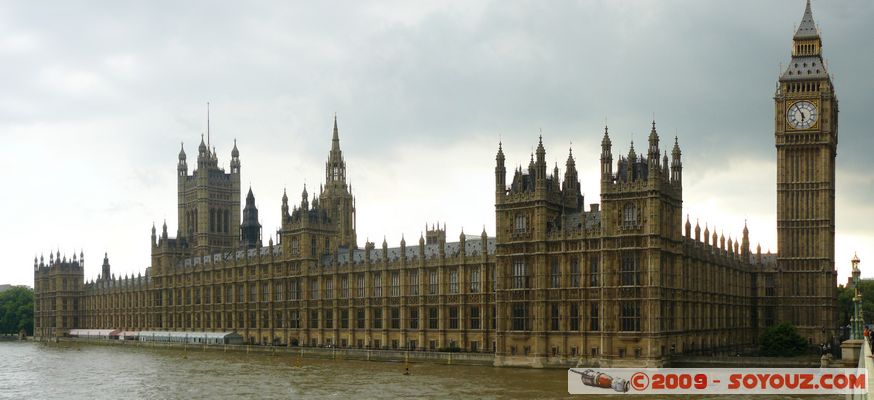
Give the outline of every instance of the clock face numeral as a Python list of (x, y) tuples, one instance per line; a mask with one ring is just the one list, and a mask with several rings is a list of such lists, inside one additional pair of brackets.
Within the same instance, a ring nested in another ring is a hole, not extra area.
[(796, 129), (809, 129), (816, 123), (818, 116), (818, 112), (815, 105), (807, 101), (800, 101), (793, 104), (790, 107), (787, 112), (787, 121), (789, 125)]

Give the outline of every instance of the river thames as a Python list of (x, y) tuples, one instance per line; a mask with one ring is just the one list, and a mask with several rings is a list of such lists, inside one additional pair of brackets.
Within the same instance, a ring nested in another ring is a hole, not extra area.
[[(567, 370), (546, 370), (410, 363), (410, 376), (404, 376), (404, 363), (302, 359), (286, 354), (274, 356), (267, 354), (136, 347), (106, 346), (64, 343), (48, 345), (26, 342), (0, 342), (0, 398), (67, 399), (197, 399), (240, 398), (278, 399), (301, 398), (321, 399), (420, 398), (533, 399), (594, 398), (567, 395)], [(743, 399), (743, 396), (681, 396), (682, 399)], [(756, 396), (752, 399), (791, 399), (800, 397)], [(638, 400), (668, 398), (664, 397), (632, 396)]]

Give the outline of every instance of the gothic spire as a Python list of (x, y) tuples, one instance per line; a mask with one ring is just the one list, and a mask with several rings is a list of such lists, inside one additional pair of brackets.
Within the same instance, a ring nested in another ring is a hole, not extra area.
[(793, 39), (814, 39), (819, 38), (819, 33), (813, 18), (812, 15), (810, 0), (807, 0), (805, 9), (802, 20), (797, 29)]
[(337, 115), (335, 112), (334, 117), (333, 126), (332, 147), (331, 151), (334, 152), (338, 152), (340, 151), (339, 144), (338, 127), (337, 122)]
[(649, 149), (648, 150), (648, 158), (650, 163), (657, 164), (659, 161), (659, 152), (660, 154), (659, 145), (659, 137), (657, 133), (656, 128), (655, 120), (653, 120), (650, 134), (648, 140)]
[(337, 182), (341, 184), (345, 184), (345, 177), (346, 169), (340, 148), (336, 113), (335, 112), (334, 119), (331, 150), (330, 149), (329, 158), (326, 164), (326, 182), (329, 188), (333, 188), (332, 182)]

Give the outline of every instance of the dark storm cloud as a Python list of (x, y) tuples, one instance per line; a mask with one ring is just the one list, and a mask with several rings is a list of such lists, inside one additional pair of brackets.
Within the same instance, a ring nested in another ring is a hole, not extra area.
[[(13, 153), (0, 163), (13, 184), (28, 195), (0, 200), (3, 208), (22, 211), (11, 221), (15, 228), (0, 238), (16, 247), (15, 259), (26, 259), (44, 246), (63, 245), (71, 235), (89, 238), (93, 251), (114, 245), (127, 265), (147, 263), (147, 227), (165, 217), (175, 227), (173, 168), (181, 140), (192, 159), (205, 125), (205, 101), (212, 102), (211, 136), (224, 164), (233, 139), (238, 138), (244, 162), (242, 183), (252, 182), (267, 226), (275, 225), (282, 185), (297, 194), (304, 179), (320, 181), (332, 114), (339, 112), (342, 144), (350, 162), (412, 183), (416, 169), (445, 168), (445, 160), (435, 159), (436, 168), (406, 154), (410, 149), (457, 148), (471, 159), (456, 172), (490, 176), (495, 144), (499, 137), (515, 152), (508, 154), (508, 164), (523, 163), (541, 128), (552, 160), (565, 160), (567, 143), (574, 142), (578, 167), (591, 173), (605, 119), (610, 123), (615, 153), (624, 153), (632, 137), (643, 143), (654, 113), (665, 145), (678, 134), (689, 175), (704, 180), (730, 169), (732, 159), (747, 158), (759, 163), (773, 162), (773, 95), (779, 64), (789, 62), (792, 27), (801, 20), (803, 0), (762, 1), (398, 2), (187, 2), (5, 3), (0, 6), (0, 71), (5, 80), (0, 96), (0, 138)], [(859, 0), (812, 3), (841, 103), (839, 166), (839, 228), (870, 236), (872, 182), (867, 151), (874, 146), (867, 109), (874, 101), (869, 21), (874, 17), (874, 3)], [(141, 203), (89, 232), (51, 228), (59, 224), (80, 225), (77, 210)], [(377, 207), (390, 184), (357, 171), (359, 201)], [(743, 178), (706, 189), (745, 193)], [(491, 194), (487, 190), (466, 200), (487, 210)], [(401, 202), (409, 202), (428, 188), (411, 185)], [(448, 185), (462, 178), (436, 175), (434, 185)], [(731, 167), (754, 180), (762, 171)], [(719, 193), (688, 193), (696, 199)], [(487, 215), (469, 222), (476, 224), (494, 217)], [(405, 228), (388, 224), (389, 234)], [(118, 239), (102, 234), (114, 228)], [(774, 212), (770, 197), (764, 213)], [(26, 270), (16, 281), (29, 280)]]

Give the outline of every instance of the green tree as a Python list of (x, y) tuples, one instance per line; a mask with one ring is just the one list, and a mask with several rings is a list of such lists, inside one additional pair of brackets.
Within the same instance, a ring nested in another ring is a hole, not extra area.
[(795, 327), (788, 322), (784, 322), (769, 328), (763, 333), (760, 342), (760, 353), (765, 356), (783, 356), (781, 357), (795, 356), (804, 353), (807, 346), (806, 340), (798, 334)]
[[(874, 280), (868, 279), (860, 280), (859, 287), (862, 297), (862, 305), (863, 317), (866, 324), (874, 323)], [(842, 286), (838, 288), (838, 306), (843, 327), (848, 325), (853, 312), (853, 306), (854, 289), (848, 288)]]
[(0, 293), (0, 333), (7, 334), (15, 334), (24, 329), (28, 335), (33, 335), (33, 314), (34, 310), (33, 295), (33, 290), (26, 287), (14, 287)]

